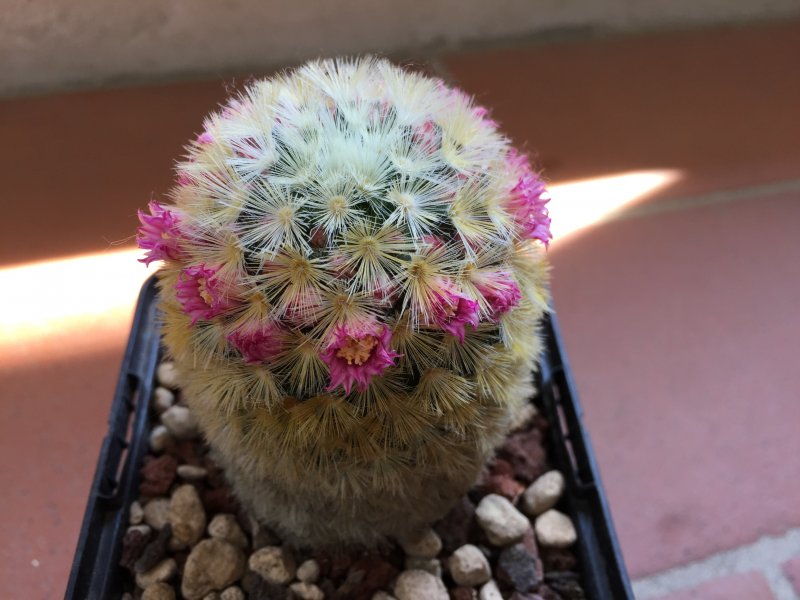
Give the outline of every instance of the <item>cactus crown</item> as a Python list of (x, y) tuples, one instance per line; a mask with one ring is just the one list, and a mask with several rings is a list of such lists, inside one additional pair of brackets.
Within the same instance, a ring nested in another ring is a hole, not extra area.
[[(362, 410), (372, 402), (411, 392), (438, 415), (480, 393), (497, 394), (512, 369), (511, 358), (531, 355), (532, 325), (547, 305), (541, 250), (550, 240), (545, 187), (524, 156), (514, 150), (482, 107), (442, 81), (404, 71), (380, 59), (314, 61), (291, 73), (256, 82), (204, 121), (204, 131), (187, 147), (188, 157), (178, 165), (178, 184), (172, 192), (173, 206), (150, 203), (150, 214), (140, 213), (139, 245), (148, 251), (144, 261), (162, 260), (166, 338), (171, 352), (190, 364), (227, 375), (215, 390), (222, 406), (234, 411), (247, 402), (267, 409), (323, 396)], [(459, 429), (458, 418), (447, 426)]]

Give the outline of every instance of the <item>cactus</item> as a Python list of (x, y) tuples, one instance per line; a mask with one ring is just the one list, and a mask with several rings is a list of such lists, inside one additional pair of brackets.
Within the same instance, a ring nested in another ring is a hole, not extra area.
[(204, 120), (204, 132), (188, 145), (168, 206), (151, 201), (149, 214), (140, 213), (139, 245), (148, 252), (142, 261), (164, 261), (158, 272), (165, 347), (181, 373), (184, 393), (239, 499), (257, 518), (297, 544), (376, 543), (385, 536), (399, 537), (438, 518), (468, 489), (505, 434), (514, 411), (533, 394), (531, 376), (540, 352), (538, 323), (548, 306), (546, 248), (550, 237), (544, 184), (480, 105), (439, 80), (403, 70), (381, 59), (313, 61), (289, 73), (256, 82)]

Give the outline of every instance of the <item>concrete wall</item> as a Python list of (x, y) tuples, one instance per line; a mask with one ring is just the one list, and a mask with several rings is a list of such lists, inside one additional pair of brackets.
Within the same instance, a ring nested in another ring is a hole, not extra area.
[(610, 33), (740, 22), (755, 19), (774, 19), (800, 14), (800, 0), (419, 0), (393, 1), (371, 0), (296, 0), (292, 2), (244, 0), (5, 0), (0, 6), (0, 95), (32, 93), (68, 87), (98, 86), (125, 82), (254, 71), (321, 55), (371, 51), (384, 53), (449, 49), (464, 43), (538, 34), (557, 35), (575, 30), (590, 33)]

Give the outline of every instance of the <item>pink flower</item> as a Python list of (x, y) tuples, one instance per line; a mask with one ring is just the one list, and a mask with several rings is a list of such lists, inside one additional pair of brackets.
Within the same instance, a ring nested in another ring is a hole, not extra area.
[(433, 322), (459, 340), (460, 344), (464, 342), (465, 327), (468, 323), (477, 328), (479, 321), (479, 306), (477, 302), (463, 296), (445, 288), (443, 292), (436, 294), (439, 305), (434, 309)]
[(390, 348), (391, 332), (389, 328), (374, 321), (368, 321), (361, 323), (347, 323), (336, 327), (327, 346), (321, 353), (322, 360), (328, 365), (331, 379), (328, 391), (332, 390), (341, 385), (349, 394), (355, 382), (359, 391), (365, 390), (373, 377), (379, 375), (387, 368), (395, 364), (395, 359), (400, 356)]
[(549, 199), (544, 183), (537, 173), (533, 172), (525, 156), (512, 151), (507, 160), (512, 167), (521, 172), (519, 179), (510, 192), (507, 206), (511, 211), (522, 236), (527, 239), (537, 239), (548, 245), (552, 237), (550, 230), (550, 220), (546, 205)]
[(486, 301), (491, 312), (489, 317), (496, 322), (499, 316), (509, 311), (520, 303), (521, 293), (517, 284), (507, 272), (497, 272), (485, 277), (480, 281), (476, 283), (476, 287)]
[(259, 364), (270, 360), (280, 353), (282, 344), (280, 329), (275, 323), (266, 323), (268, 324), (246, 325), (240, 327), (227, 337), (228, 341), (241, 353), (246, 364)]
[(165, 208), (157, 202), (151, 201), (148, 205), (149, 215), (140, 210), (136, 211), (142, 226), (138, 230), (136, 239), (139, 247), (148, 251), (144, 258), (138, 260), (148, 265), (153, 261), (169, 259), (175, 260), (182, 257), (182, 251), (180, 245), (181, 234), (178, 219), (175, 214)]
[(499, 126), (497, 122), (489, 116), (489, 111), (486, 107), (480, 106), (476, 106), (473, 110), (473, 114), (486, 126), (497, 128)]
[(412, 132), (412, 141), (422, 147), (426, 152), (431, 153), (438, 149), (441, 145), (441, 130), (433, 120), (427, 120), (418, 127)]
[(197, 143), (202, 145), (206, 145), (212, 143), (214, 139), (211, 133), (207, 131), (205, 131), (197, 137)]
[(185, 171), (181, 170), (178, 174), (178, 184), (185, 187), (191, 185), (193, 182), (193, 178)]
[(186, 313), (192, 317), (192, 326), (199, 320), (209, 320), (236, 305), (227, 295), (226, 287), (217, 276), (218, 268), (197, 265), (187, 267), (183, 269), (176, 284), (176, 296)]

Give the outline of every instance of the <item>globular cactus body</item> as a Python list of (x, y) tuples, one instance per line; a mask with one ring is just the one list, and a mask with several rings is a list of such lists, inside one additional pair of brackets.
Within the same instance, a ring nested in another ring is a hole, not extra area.
[(304, 544), (373, 543), (386, 535), (401, 536), (441, 516), (471, 484), (505, 434), (511, 415), (532, 393), (531, 374), (540, 353), (537, 325), (548, 304), (544, 248), (550, 239), (545, 189), (523, 155), (518, 154), (481, 107), (440, 81), (401, 70), (379, 59), (312, 62), (289, 74), (257, 82), (205, 121), (205, 130), (189, 147), (168, 207), (152, 202), (149, 215), (141, 214), (140, 245), (148, 251), (145, 261), (164, 260), (159, 272), (164, 343), (181, 372), (186, 397), (243, 504), (291, 541)]

